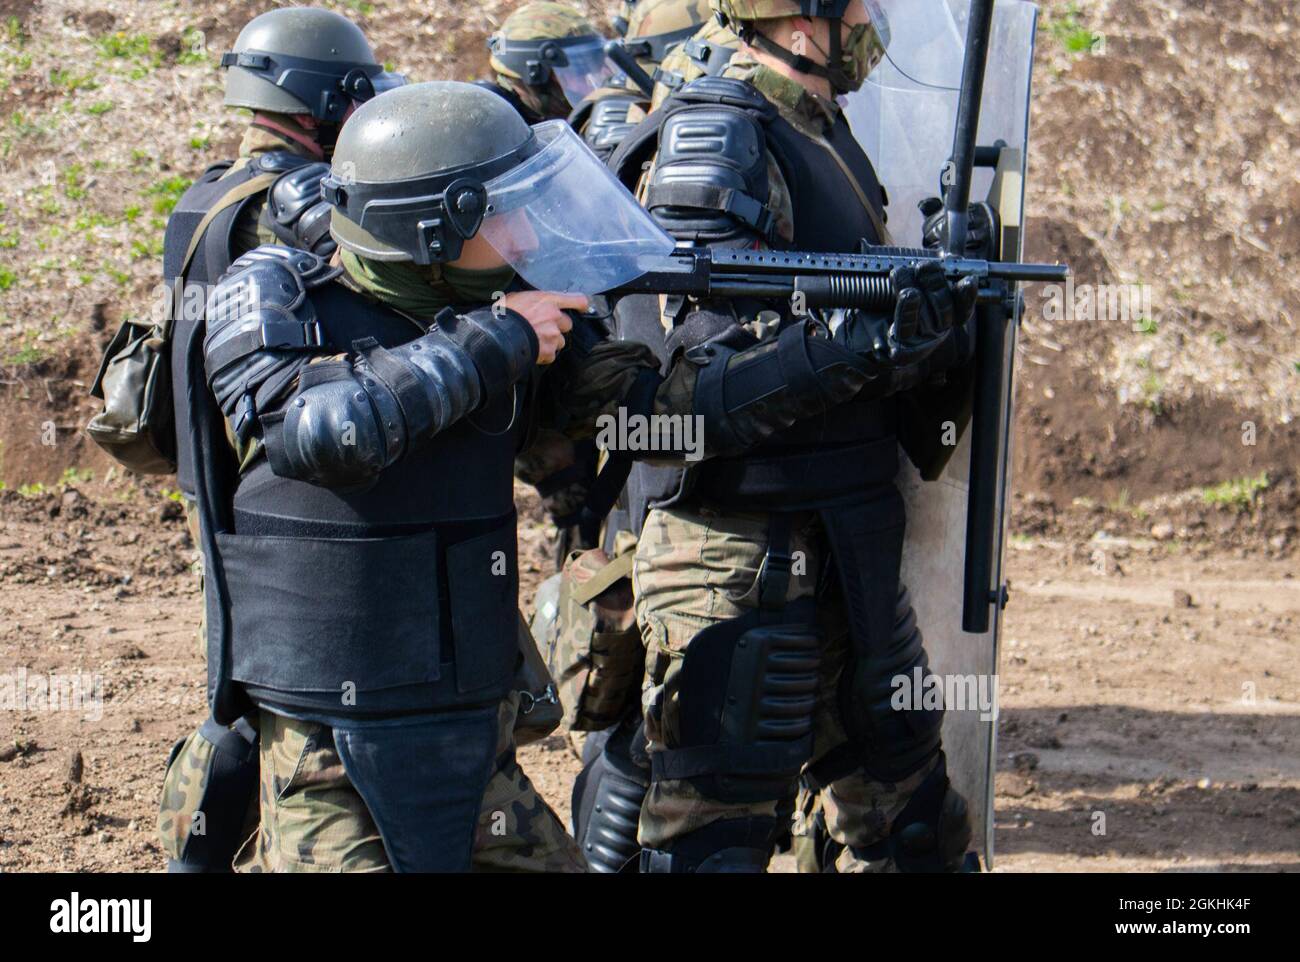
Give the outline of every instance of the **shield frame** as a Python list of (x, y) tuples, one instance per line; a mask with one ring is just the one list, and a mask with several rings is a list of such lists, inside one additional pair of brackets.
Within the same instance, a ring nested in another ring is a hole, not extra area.
[[(946, 709), (943, 736), (950, 778), (967, 801), (972, 816), (973, 844), (990, 870), (994, 863), (994, 774), (996, 766), (997, 674), (1002, 605), (991, 604), (988, 632), (976, 635), (962, 631), (962, 596), (972, 431), (967, 427), (938, 479), (926, 482), (904, 455), (898, 481), (908, 512), (901, 580), (910, 587), (932, 672), (944, 683)], [(896, 243), (918, 246), (922, 219), (915, 205), (922, 196), (937, 196), (951, 149), (959, 90), (920, 89), (905, 82), (890, 83), (891, 62), (886, 60), (863, 88), (846, 99), (845, 111), (855, 136), (874, 164), (890, 198), (887, 212)], [(1004, 141), (993, 167), (976, 169), (971, 200), (986, 198), (999, 214), (1002, 260), (1020, 260), (1023, 247), (1024, 187), (1027, 173), (1029, 114), (1038, 7), (1027, 0), (998, 0), (995, 5), (977, 142), (982, 146)], [(1007, 323), (1002, 372), (993, 580), (989, 588), (1002, 596), (1013, 405), (1014, 356), (1021, 301), (1016, 295)], [(898, 156), (897, 121), (909, 112), (906, 98), (912, 97), (920, 115), (937, 120), (925, 144), (912, 156)], [(969, 0), (946, 0), (963, 37), (969, 10)], [(914, 177), (899, 190), (890, 184), (891, 167), (905, 180), (915, 170), (929, 171), (930, 187)], [(955, 705), (949, 695), (969, 695), (974, 678), (975, 705)], [(949, 107), (946, 126), (940, 129), (942, 109)], [(881, 155), (891, 155), (885, 164), (877, 163)]]

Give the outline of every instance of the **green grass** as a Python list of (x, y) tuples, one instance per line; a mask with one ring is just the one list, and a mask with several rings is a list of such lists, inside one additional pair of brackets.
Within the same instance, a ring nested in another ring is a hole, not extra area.
[(44, 493), (45, 489), (43, 484), (39, 482), (35, 482), (21, 485), (17, 490), (19, 494), (24, 497), (31, 497), (38, 496)]
[(99, 87), (99, 83), (92, 74), (78, 74), (70, 69), (52, 68), (49, 74), (50, 83), (55, 86), (64, 88), (71, 92), (81, 90), (94, 90)]
[(195, 150), (206, 150), (210, 147), (211, 139), (208, 135), (190, 137), (189, 146)]
[(15, 366), (29, 365), (38, 363), (44, 359), (47, 354), (38, 346), (30, 344), (9, 355), (6, 359), (6, 363)]
[(87, 484), (93, 481), (94, 477), (94, 472), (90, 469), (70, 467), (64, 470), (60, 479), (60, 485), (65, 486), (83, 484)]
[(1133, 325), (1133, 331), (1140, 334), (1151, 335), (1158, 333), (1158, 325), (1155, 319), (1143, 317), (1136, 320)]
[(158, 182), (148, 188), (147, 194), (154, 197), (153, 210), (159, 214), (170, 214), (179, 198), (191, 185), (192, 181), (182, 176), (172, 176)]
[(63, 186), (65, 195), (72, 200), (80, 200), (85, 198), (87, 192), (84, 186), (83, 169), (82, 164), (71, 164), (63, 173)]
[(187, 28), (182, 35), (182, 50), (177, 59), (177, 63), (181, 65), (188, 65), (206, 63), (208, 58), (204, 46), (204, 33), (196, 28)]
[(1255, 477), (1247, 477), (1225, 481), (1219, 484), (1202, 489), (1202, 498), (1206, 504), (1234, 507), (1239, 510), (1245, 510), (1251, 507), (1258, 495), (1269, 487), (1267, 471)]
[(121, 31), (98, 38), (96, 42), (102, 57), (109, 59), (123, 59), (147, 57), (151, 54), (152, 42), (148, 36), (127, 34)]
[(16, 283), (17, 279), (16, 273), (7, 267), (0, 266), (0, 291), (7, 291)]
[(86, 108), (86, 112), (94, 116), (100, 116), (115, 109), (115, 105), (113, 101), (104, 100), (93, 103)]
[(1048, 30), (1067, 52), (1074, 54), (1088, 53), (1098, 48), (1103, 43), (1103, 37), (1080, 24), (1079, 19), (1079, 6), (1071, 2), (1060, 17), (1049, 18), (1047, 22)]

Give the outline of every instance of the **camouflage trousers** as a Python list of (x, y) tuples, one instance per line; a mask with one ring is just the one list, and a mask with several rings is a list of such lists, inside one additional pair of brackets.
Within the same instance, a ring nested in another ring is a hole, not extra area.
[[(329, 727), (261, 712), (260, 766), (260, 824), (236, 858), (236, 872), (385, 872), (390, 868), (379, 832), (362, 799), (345, 772)], [(475, 837), (471, 870), (485, 872), (584, 872), (586, 867), (577, 845), (548, 804), (542, 799), (516, 760), (513, 728), (520, 698), (514, 693), (500, 705), (496, 766), (485, 791)]]
[[(646, 733), (651, 751), (680, 747), (680, 668), (694, 636), (710, 625), (740, 617), (757, 606), (759, 569), (768, 546), (769, 518), (764, 514), (723, 513), (694, 506), (651, 510), (641, 535), (632, 572), (637, 618), (647, 649), (647, 686), (643, 693), (646, 710)], [(747, 803), (725, 802), (704, 796), (688, 780), (653, 781), (642, 807), (638, 836), (643, 848), (662, 848), (670, 841), (718, 820), (752, 817), (782, 818), (794, 808), (791, 830), (796, 839), (809, 832), (808, 817), (819, 806), (830, 837), (844, 847), (836, 867), (841, 872), (889, 871), (889, 859), (866, 861), (856, 858), (848, 847), (866, 847), (883, 839), (913, 793), (938, 760), (899, 783), (876, 782), (860, 770), (831, 783), (814, 798), (810, 796)], [(833, 595), (818, 597), (818, 617), (823, 639), (810, 763), (847, 740), (835, 693), (849, 653), (848, 625), (842, 604)], [(830, 555), (819, 517), (810, 511), (794, 515), (791, 549), (796, 560), (786, 601), (814, 596)]]

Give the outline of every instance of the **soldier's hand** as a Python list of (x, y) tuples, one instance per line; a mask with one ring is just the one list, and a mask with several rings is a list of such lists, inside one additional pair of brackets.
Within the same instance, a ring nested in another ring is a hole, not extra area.
[(573, 320), (564, 312), (568, 310), (585, 311), (589, 307), (586, 295), (536, 291), (522, 291), (509, 293), (500, 301), (504, 307), (522, 316), (534, 330), (539, 343), (538, 364), (551, 364), (564, 344), (564, 335), (573, 328)]
[(836, 336), (854, 350), (885, 366), (904, 367), (920, 362), (953, 337), (954, 329), (964, 326), (971, 317), (978, 292), (978, 279), (970, 275), (955, 284), (949, 283), (939, 262), (925, 262), (917, 268), (906, 267), (894, 268), (889, 281), (897, 299), (892, 314), (882, 316), (857, 311), (847, 318)]
[[(991, 210), (986, 203), (973, 203), (968, 206), (967, 217), (967, 237), (964, 254), (969, 257), (984, 258), (991, 256), (993, 226), (991, 222)], [(924, 218), (922, 229), (922, 244), (927, 250), (936, 251), (947, 249), (947, 219), (942, 200), (936, 197), (928, 197), (919, 202), (918, 206)]]

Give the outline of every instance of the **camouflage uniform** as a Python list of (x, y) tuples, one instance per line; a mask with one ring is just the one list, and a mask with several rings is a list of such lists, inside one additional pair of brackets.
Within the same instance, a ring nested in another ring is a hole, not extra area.
[[(328, 728), (262, 712), (261, 764), (261, 827), (245, 844), (234, 867), (241, 872), (385, 872), (390, 870), (383, 843), (363, 800), (349, 782)], [(577, 847), (547, 803), (542, 799), (516, 761), (512, 734), (520, 697), (515, 693), (500, 706), (496, 767), (485, 792), (474, 845), (473, 872), (582, 872), (586, 868)]]
[[(705, 74), (705, 67), (690, 55), (684, 46), (675, 49), (665, 58), (657, 72), (655, 88), (650, 109), (657, 109), (676, 88)], [(729, 28), (714, 18), (708, 18), (692, 38), (692, 42), (703, 42), (721, 48), (736, 49), (740, 44), (740, 38)]]

